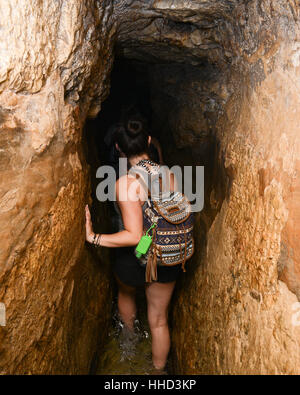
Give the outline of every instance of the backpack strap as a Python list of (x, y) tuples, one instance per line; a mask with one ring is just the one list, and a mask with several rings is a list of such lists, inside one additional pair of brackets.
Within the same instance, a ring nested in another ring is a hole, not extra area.
[(185, 249), (184, 258), (182, 264), (182, 268), (183, 272), (186, 272), (185, 266), (187, 254), (187, 240), (186, 236), (185, 229), (184, 225), (182, 223), (182, 227), (184, 232), (184, 237)]
[(143, 188), (147, 194), (147, 202), (149, 207), (151, 207), (151, 202), (150, 204), (151, 196), (151, 192), (145, 182), (143, 178), (138, 172), (134, 172), (134, 175)]
[[(163, 199), (162, 198), (162, 192), (163, 188), (162, 181), (162, 175), (160, 171), (159, 172), (160, 166), (161, 165), (157, 165), (158, 167), (153, 171), (149, 170), (152, 168), (146, 164), (142, 165), (138, 164), (132, 168), (132, 170), (134, 169), (139, 170), (148, 177), (148, 184), (149, 186), (149, 177), (154, 176), (158, 176), (158, 192), (159, 200)], [(138, 171), (134, 171), (134, 173), (136, 177), (140, 182), (147, 193), (149, 198), (151, 197), (151, 193), (148, 186), (146, 184), (145, 181), (144, 177), (139, 174)]]

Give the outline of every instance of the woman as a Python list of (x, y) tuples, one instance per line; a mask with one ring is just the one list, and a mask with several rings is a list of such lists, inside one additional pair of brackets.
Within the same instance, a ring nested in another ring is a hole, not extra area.
[[(113, 268), (118, 285), (118, 307), (121, 318), (128, 329), (133, 330), (136, 311), (135, 293), (138, 286), (145, 286), (148, 319), (152, 337), (152, 358), (154, 367), (160, 370), (165, 367), (170, 347), (170, 338), (168, 324), (168, 307), (174, 288), (176, 280), (181, 270), (180, 265), (169, 267), (158, 267), (157, 282), (145, 283), (145, 270), (134, 255), (134, 250), (143, 233), (143, 212), (147, 207), (147, 194), (140, 182), (133, 176), (128, 174), (119, 178), (116, 183), (116, 192), (117, 204), (120, 214), (119, 231), (115, 233), (97, 235), (93, 232), (91, 218), (88, 206), (86, 206), (86, 241), (106, 247), (116, 248), (116, 257)], [(149, 159), (149, 147), (152, 140), (140, 119), (127, 119), (116, 131), (115, 138), (116, 148), (122, 157), (127, 157), (131, 167), (145, 163), (149, 166), (158, 166)], [(170, 191), (174, 190), (174, 180), (171, 176)]]

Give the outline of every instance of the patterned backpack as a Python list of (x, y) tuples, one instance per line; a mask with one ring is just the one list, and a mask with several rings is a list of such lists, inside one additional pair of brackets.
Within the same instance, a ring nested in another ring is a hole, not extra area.
[[(167, 195), (162, 193), (162, 179), (159, 165), (149, 160), (142, 160), (132, 168), (136, 177), (148, 194), (147, 208), (143, 209), (143, 235), (152, 235), (152, 242), (146, 254), (143, 255), (137, 254), (141, 265), (146, 267), (146, 282), (157, 281), (157, 266), (172, 266), (180, 264), (185, 273), (185, 262), (193, 256), (194, 248), (193, 230), (194, 220), (194, 216), (192, 212), (190, 203), (186, 196), (180, 192), (167, 192)], [(158, 187), (159, 193), (154, 200), (148, 187), (150, 177), (152, 186), (155, 182)], [(148, 179), (148, 186), (145, 180), (145, 175)]]

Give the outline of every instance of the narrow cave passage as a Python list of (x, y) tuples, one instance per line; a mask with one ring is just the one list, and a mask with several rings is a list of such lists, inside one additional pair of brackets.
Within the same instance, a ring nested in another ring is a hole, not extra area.
[(111, 253), (108, 249), (96, 250), (86, 243), (84, 205), (90, 203), (96, 231), (110, 233), (110, 205), (96, 199), (95, 193), (99, 180), (95, 176), (97, 168), (108, 159), (103, 136), (120, 115), (122, 104), (135, 100), (149, 122), (152, 133), (160, 140), (166, 165), (204, 166), (204, 208), (196, 214), (195, 231), (196, 249), (187, 271), (177, 284), (170, 315), (172, 329), (171, 372), (184, 374), (300, 374), (300, 332), (299, 311), (300, 289), (300, 141), (299, 137), (300, 25), (300, 6), (297, 0), (93, 0), (25, 1), (6, 0), (1, 2), (0, 93), (0, 374), (86, 374), (100, 366), (112, 319), (112, 303), (115, 293), (111, 270)]
[[(92, 210), (93, 218), (96, 218), (95, 227), (99, 232), (104, 230), (110, 234), (115, 231), (110, 219), (114, 210), (112, 202), (100, 203), (97, 199), (95, 192), (99, 180), (94, 177), (98, 166), (110, 164), (110, 155), (112, 151), (111, 141), (106, 137), (110, 135), (110, 130), (120, 119), (123, 110), (133, 105), (150, 124), (152, 113), (151, 109), (149, 84), (147, 76), (147, 65), (141, 64), (135, 65), (123, 60), (116, 60), (111, 74), (110, 85), (110, 93), (107, 99), (103, 102), (101, 111), (96, 119), (87, 121), (85, 128), (86, 137), (86, 149), (88, 161), (91, 169), (92, 195), (93, 201)], [(113, 251), (109, 249), (107, 258), (109, 269), (109, 277), (112, 289), (111, 308), (111, 314), (108, 335), (103, 344), (99, 353), (95, 357), (91, 370), (91, 374), (147, 374), (151, 369), (151, 344), (147, 325), (145, 296), (143, 288), (138, 290), (137, 298), (138, 313), (136, 323), (136, 332), (137, 336), (135, 340), (139, 340), (138, 348), (134, 352), (131, 341), (123, 337), (121, 344), (120, 341), (122, 323), (119, 319), (117, 305), (117, 286), (111, 268), (114, 257)]]
[[(204, 208), (196, 216), (195, 228), (196, 252), (189, 264), (187, 273), (179, 280), (171, 307), (172, 343), (171, 357), (173, 373), (194, 374), (299, 372), (299, 354), (293, 343), (299, 344), (299, 333), (290, 319), (291, 307), (299, 298), (299, 277), (297, 273), (297, 244), (294, 196), (292, 191), (298, 190), (294, 175), (297, 171), (297, 122), (295, 115), (299, 106), (298, 94), (294, 90), (297, 85), (298, 49), (293, 52), (298, 22), (299, 10), (295, 2), (242, 1), (175, 2), (166, 0), (150, 2), (131, 2), (129, 8), (122, 0), (117, 2), (115, 11), (120, 19), (116, 51), (118, 57), (113, 74), (111, 95), (99, 115), (105, 130), (115, 117), (104, 114), (119, 112), (123, 97), (130, 101), (134, 96), (148, 120), (152, 133), (160, 139), (166, 164), (185, 166), (205, 166)], [(99, 155), (105, 157), (101, 140)], [(289, 153), (288, 144), (295, 148)], [(284, 328), (278, 321), (278, 313)]]
[[(100, 180), (95, 177), (97, 167), (110, 163), (111, 142), (108, 137), (113, 126), (119, 120), (123, 111), (132, 106), (138, 110), (147, 121), (151, 136), (158, 140), (162, 148), (164, 163), (170, 167), (178, 164), (182, 169), (186, 166), (192, 166), (194, 179), (195, 166), (204, 166), (205, 186), (204, 209), (196, 213), (196, 240), (197, 250), (193, 259), (187, 264), (188, 270), (179, 278), (170, 308), (170, 322), (172, 331), (172, 312), (174, 303), (180, 290), (189, 286), (189, 280), (199, 265), (201, 255), (206, 244), (206, 233), (218, 210), (220, 202), (209, 203), (211, 192), (214, 187), (214, 199), (224, 199), (224, 186), (227, 178), (217, 162), (218, 146), (214, 131), (214, 125), (218, 116), (219, 105), (216, 92), (209, 92), (209, 84), (215, 83), (218, 76), (215, 68), (205, 65), (199, 70), (187, 64), (151, 64), (139, 61), (117, 58), (111, 74), (111, 86), (109, 96), (103, 103), (97, 118), (87, 121), (85, 129), (87, 157), (91, 171), (92, 193), (92, 214), (97, 232), (114, 232), (111, 221), (113, 207), (111, 203), (98, 201), (95, 192)], [(93, 369), (94, 374), (115, 374), (119, 373), (146, 374), (151, 371), (151, 344), (147, 320), (146, 301), (143, 289), (138, 290), (137, 299), (138, 304), (137, 329), (139, 336), (139, 345), (135, 354), (131, 354), (130, 344), (119, 344), (121, 322), (118, 318), (116, 302), (117, 287), (111, 271), (110, 279), (113, 292), (112, 303), (112, 322), (108, 337)], [(172, 361), (172, 354), (170, 353), (168, 368), (169, 372), (175, 372), (178, 364)], [(114, 258), (113, 251), (108, 249), (105, 259), (112, 263)], [(199, 91), (190, 88), (197, 82)], [(218, 178), (214, 179), (217, 172)], [(172, 76), (168, 80), (167, 75)], [(206, 85), (204, 91), (202, 85)]]

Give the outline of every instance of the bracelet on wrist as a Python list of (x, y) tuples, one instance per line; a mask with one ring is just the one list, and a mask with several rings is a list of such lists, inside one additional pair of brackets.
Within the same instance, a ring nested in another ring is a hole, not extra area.
[(100, 241), (101, 243), (101, 240), (102, 234), (99, 234), (97, 239), (96, 242), (96, 247), (100, 248), (101, 246)]
[(96, 247), (100, 248), (101, 247), (100, 243), (102, 234), (101, 236), (101, 234), (97, 234), (95, 233), (93, 237), (92, 244)]

